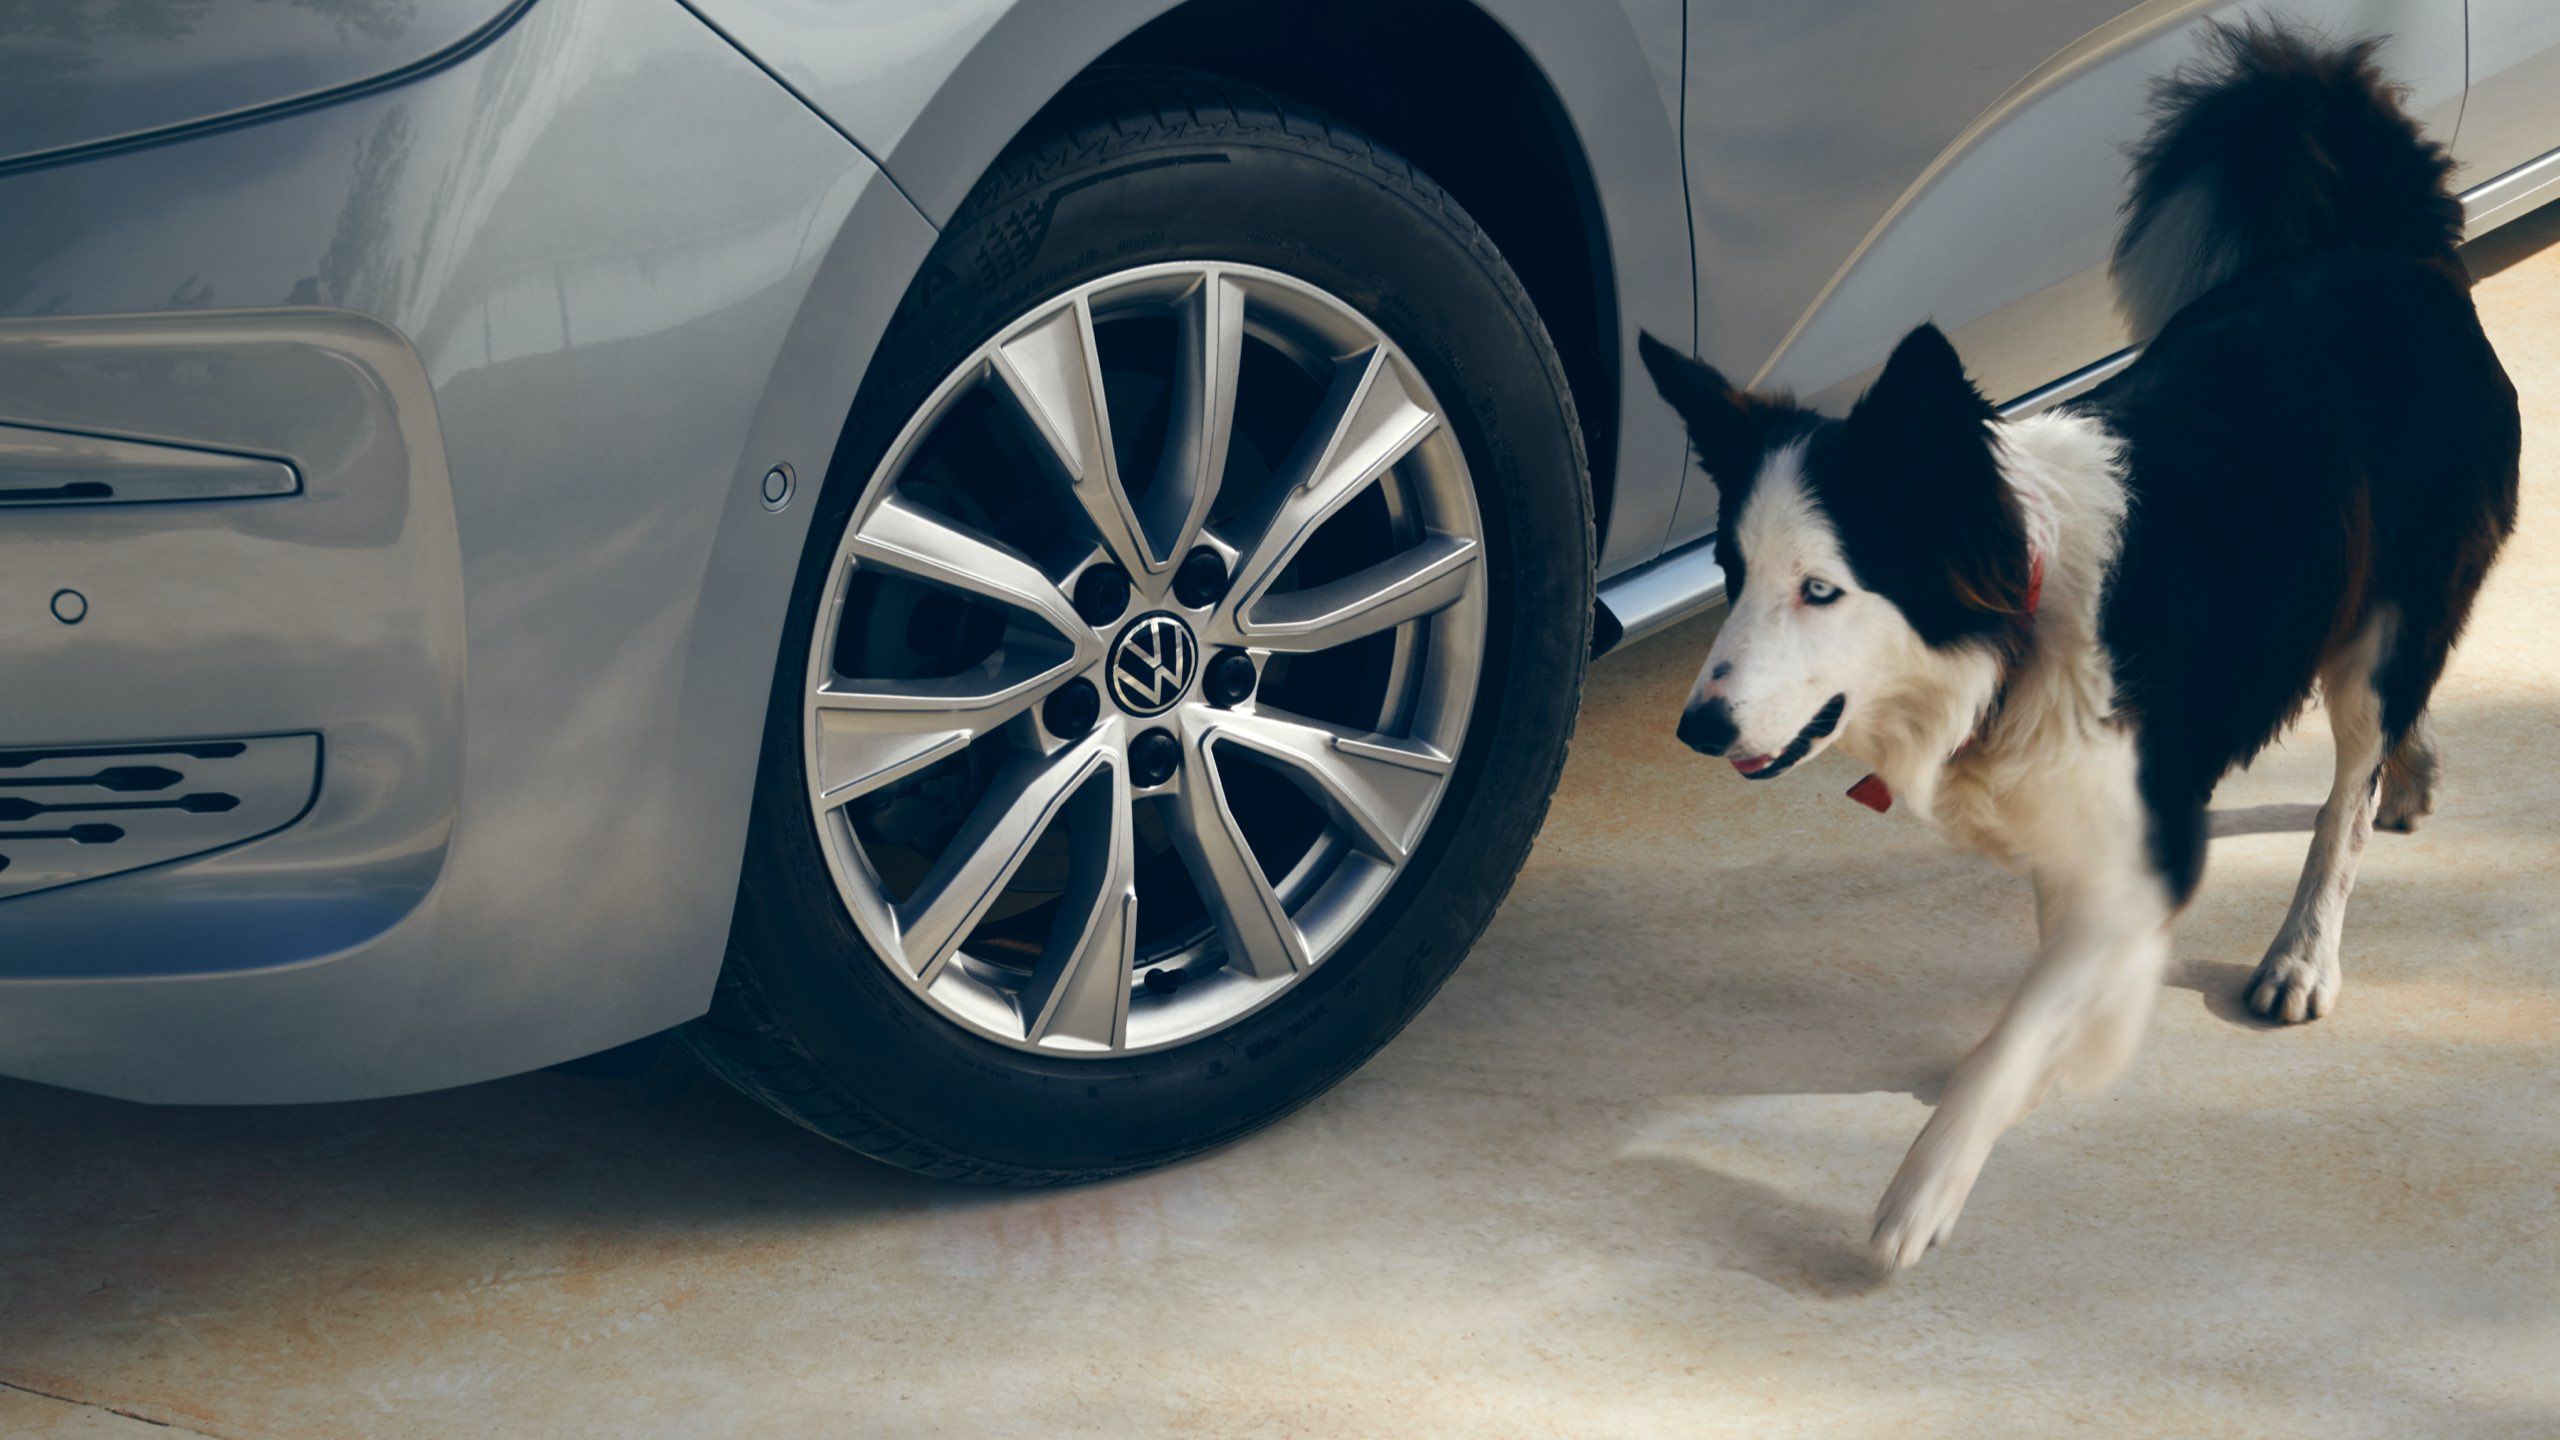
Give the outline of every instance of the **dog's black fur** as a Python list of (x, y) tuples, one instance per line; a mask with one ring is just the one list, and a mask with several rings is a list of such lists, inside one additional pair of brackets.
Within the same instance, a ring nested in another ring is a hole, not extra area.
[(2408, 116), (2374, 61), (2382, 42), (2372, 38), (2325, 46), (2298, 32), (2253, 21), (2205, 27), (2201, 61), (2167, 76), (2153, 87), (2154, 128), (2134, 149), (2130, 193), (2116, 248), (2118, 265), (2128, 262), (2186, 188), (2200, 185), (2213, 195), (2214, 239), (2231, 254), (2226, 274), (2271, 266), (2346, 244), (2424, 259), (2438, 259), (2461, 236), (2463, 208), (2445, 186), (2452, 161)]
[(2212, 59), (2160, 86), (2164, 122), (2139, 152), (2120, 259), (2184, 186), (2205, 186), (2220, 242), (2240, 258), (2231, 274), (2178, 312), (2132, 367), (2071, 407), (2093, 413), (2126, 444), (2127, 527), (2101, 615), (2121, 712), (2136, 721), (2154, 861), (2181, 904), (2201, 879), (2207, 804), (2220, 778), (2275, 738), (2303, 706), (2325, 661), (2384, 606), (2400, 617), (2379, 673), (2387, 750), (2417, 721), (2516, 511), (2520, 433), (2515, 393), (2479, 325), (2459, 253), (2461, 206), (2444, 189), (2449, 161), (2404, 115), (2372, 62), (2373, 41), (2325, 50), (2290, 32), (2254, 25), (2212, 31)]

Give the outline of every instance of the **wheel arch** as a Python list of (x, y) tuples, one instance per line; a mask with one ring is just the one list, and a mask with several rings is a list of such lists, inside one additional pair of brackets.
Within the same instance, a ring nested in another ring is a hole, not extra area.
[(1565, 8), (1544, 0), (1407, 0), (1385, 7), (1354, 0), (1087, 0), (1074, 6), (962, 0), (934, 8), (934, 23), (890, 26), (779, 0), (695, 0), (695, 8), (873, 156), (929, 222), (944, 226), (984, 175), (1063, 93), (1098, 69), (1133, 62), (1180, 66), (1248, 82), (1341, 116), (1412, 159), (1461, 202), (1506, 253), (1555, 340), (1576, 399), (1592, 464), (1604, 575), (1658, 554), (1682, 482), (1686, 442), (1668, 411), (1625, 385), (1639, 328), (1681, 345), (1694, 340), (1693, 282), (1678, 129), (1681, 8), (1677, 0), (1632, 0)]
[(1188, 0), (1129, 35), (1080, 73), (1078, 79), (1119, 63), (1179, 66), (1253, 84), (1335, 115), (1402, 154), (1457, 199), (1502, 250), (1549, 330), (1574, 395), (1591, 469), (1596, 522), (1606, 534), (1615, 487), (1620, 392), (1618, 282), (1609, 248), (1609, 229), (1584, 144), (1560, 95), (1517, 37), (1468, 0), (1415, 0), (1392, 6), (1333, 0), (1284, 9), (1256, 0)]

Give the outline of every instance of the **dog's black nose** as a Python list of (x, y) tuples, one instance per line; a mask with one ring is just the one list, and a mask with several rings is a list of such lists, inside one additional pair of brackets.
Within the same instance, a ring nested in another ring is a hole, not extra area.
[(1710, 756), (1722, 756), (1734, 743), (1738, 732), (1726, 701), (1720, 696), (1698, 703), (1693, 703), (1684, 712), (1676, 732), (1680, 740), (1693, 749)]

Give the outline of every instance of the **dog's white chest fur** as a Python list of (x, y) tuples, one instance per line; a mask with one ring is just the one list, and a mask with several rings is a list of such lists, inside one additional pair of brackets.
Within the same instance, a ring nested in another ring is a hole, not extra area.
[(1842, 748), (1871, 764), (1900, 798), (1953, 842), (2012, 866), (2028, 855), (2048, 853), (2090, 824), (2124, 825), (2134, 804), (2131, 739), (2113, 720), (2113, 665), (2099, 635), (2098, 606), (2126, 511), (2119, 445), (2100, 425), (2086, 416), (2048, 412), (2001, 426), (2004, 468), (2020, 499), (2044, 576), (2031, 641), (2004, 679), (1995, 661), (1974, 652), (1947, 657), (1930, 681), (1889, 698), (1842, 736)]

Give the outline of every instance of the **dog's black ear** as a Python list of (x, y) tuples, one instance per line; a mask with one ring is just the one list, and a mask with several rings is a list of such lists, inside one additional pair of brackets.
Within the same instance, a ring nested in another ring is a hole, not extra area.
[(2001, 465), (1994, 437), (1995, 412), (1970, 379), (1956, 351), (1936, 326), (1923, 324), (1902, 339), (1874, 384), (1855, 406), (1813, 477), (1816, 494), (1841, 535), (1852, 567), (1873, 588), (1890, 597), (1930, 644), (1940, 646), (1984, 638), (2013, 639), (2012, 623), (2026, 612), (2033, 578), (2021, 511)]
[(1638, 351), (1659, 392), (1685, 422), (1701, 465), (1716, 479), (1729, 485), (1745, 480), (1756, 467), (1765, 445), (1760, 408), (1709, 365), (1680, 353), (1643, 331), (1638, 336)]
[(1967, 374), (1955, 348), (1934, 324), (1922, 323), (1899, 342), (1876, 381), (1853, 408), (1848, 423), (1873, 435), (1895, 437), (1905, 444), (1978, 446), (1987, 449), (1994, 410)]

